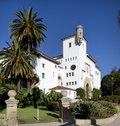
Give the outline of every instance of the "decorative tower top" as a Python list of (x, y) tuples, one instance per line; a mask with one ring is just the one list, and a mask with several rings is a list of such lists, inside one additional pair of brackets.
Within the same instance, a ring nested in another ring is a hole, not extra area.
[(76, 44), (79, 45), (82, 43), (83, 37), (83, 26), (79, 25), (76, 27)]

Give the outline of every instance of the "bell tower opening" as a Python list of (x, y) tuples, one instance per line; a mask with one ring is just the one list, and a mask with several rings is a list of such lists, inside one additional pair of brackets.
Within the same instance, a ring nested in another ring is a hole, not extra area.
[(86, 99), (89, 100), (87, 99), (91, 99), (91, 86), (90, 81), (88, 77), (86, 77), (84, 83), (85, 95)]

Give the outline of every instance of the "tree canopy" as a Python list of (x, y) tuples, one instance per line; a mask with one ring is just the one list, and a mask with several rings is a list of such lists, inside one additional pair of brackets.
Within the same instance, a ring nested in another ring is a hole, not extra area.
[(22, 11), (17, 12), (16, 14), (17, 18), (12, 20), (10, 28), (11, 34), (11, 39), (12, 37), (13, 41), (15, 41), (19, 42), (21, 44), (22, 48), (27, 48), (29, 52), (30, 50), (30, 48), (35, 48), (39, 46), (40, 46), (40, 44), (44, 41), (45, 33), (44, 35), (44, 30), (46, 30), (46, 26), (42, 23), (43, 19), (41, 18), (37, 18), (37, 12), (34, 13), (32, 8), (29, 8), (27, 11), (24, 7), (24, 10)]
[(109, 95), (120, 95), (120, 69), (117, 70), (115, 69), (111, 71), (111, 73), (106, 75), (102, 78), (101, 85), (102, 96)]

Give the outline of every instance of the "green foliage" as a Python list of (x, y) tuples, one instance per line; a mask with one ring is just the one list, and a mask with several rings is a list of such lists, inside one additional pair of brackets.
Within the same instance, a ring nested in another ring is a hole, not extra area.
[(79, 103), (75, 103), (71, 104), (70, 109), (75, 117), (78, 118), (85, 119), (89, 118), (90, 112), (90, 105), (92, 104), (88, 103), (87, 104), (85, 103), (77, 102)]
[(112, 96), (104, 96), (100, 98), (103, 100), (108, 101), (114, 103), (120, 103), (120, 96), (118, 95), (114, 95)]
[(31, 63), (29, 63), (34, 61), (32, 57), (32, 55), (27, 55), (26, 52), (21, 49), (19, 44), (17, 42), (13, 42), (13, 46), (10, 46), (6, 49), (0, 52), (0, 60), (2, 60), (1, 64), (2, 64), (1, 74), (7, 78), (9, 77), (9, 79), (16, 79), (16, 80), (18, 87), (18, 92), (20, 89), (20, 83), (21, 79), (25, 78), (24, 77), (28, 79), (32, 77), (34, 74), (33, 67)]
[(0, 126), (7, 126), (7, 119), (5, 114), (0, 114)]
[(54, 111), (58, 111), (59, 109), (59, 102), (55, 101), (52, 101), (50, 102), (45, 106), (49, 109), (47, 110)]
[(78, 88), (76, 89), (77, 93), (77, 96), (80, 96), (81, 99), (84, 99), (85, 97), (85, 90), (82, 88)]
[(48, 102), (57, 101), (60, 99), (61, 95), (61, 94), (53, 90), (51, 92), (47, 94), (46, 100), (47, 104)]
[(23, 108), (21, 107), (25, 107), (31, 104), (30, 98), (32, 94), (31, 90), (26, 88), (27, 89), (23, 89), (17, 93), (16, 98), (17, 99), (19, 100), (18, 107)]
[(112, 72), (110, 74), (106, 75), (102, 78), (101, 85), (102, 96), (111, 95), (120, 95), (120, 70), (117, 70), (116, 69), (112, 70)]
[(0, 110), (6, 107), (5, 99), (6, 100), (9, 98), (7, 93), (8, 93), (9, 90), (15, 90), (15, 88), (16, 88), (14, 84), (7, 84), (1, 87), (0, 88)]
[(99, 101), (97, 102), (93, 102), (91, 108), (91, 115), (90, 113), (92, 119), (93, 118), (105, 118), (109, 117), (113, 115), (117, 112), (116, 108), (114, 107), (112, 103), (104, 101)]
[(43, 91), (36, 87), (34, 88), (27, 88), (23, 89), (19, 92), (17, 93), (16, 97), (19, 101), (18, 107), (25, 107), (31, 105), (32, 105), (36, 108), (40, 105), (44, 105), (45, 103), (46, 96), (45, 95)]
[(61, 94), (53, 90), (48, 94), (45, 95), (47, 95), (46, 98), (46, 106), (49, 110), (53, 111), (51, 110), (58, 110), (59, 108), (58, 102), (61, 97)]
[(104, 118), (109, 117), (116, 113), (117, 111), (115, 107), (114, 107), (112, 103), (104, 101), (97, 101), (95, 102), (86, 102), (82, 103), (78, 102), (80, 103), (75, 103), (70, 106), (70, 109), (75, 116), (76, 118), (85, 119), (91, 119), (96, 118), (94, 119), (100, 118)]
[(101, 91), (99, 89), (93, 88), (92, 94), (93, 98), (93, 100), (98, 100), (99, 99), (101, 95)]
[(20, 43), (23, 48), (23, 44), (25, 49), (27, 48), (30, 52), (30, 48), (35, 47), (35, 48), (41, 44), (44, 40), (45, 34), (44, 35), (43, 31), (46, 30), (46, 26), (43, 24), (42, 23), (43, 19), (41, 18), (37, 18), (37, 12), (33, 13), (33, 9), (31, 8), (30, 7), (27, 11), (24, 7), (24, 11), (20, 11), (16, 13), (17, 19), (13, 19), (10, 27), (11, 35), (11, 39), (12, 37), (13, 41), (16, 41)]
[(111, 77), (110, 75), (106, 75), (102, 78), (101, 85), (102, 96), (109, 95), (111, 95), (112, 84)]

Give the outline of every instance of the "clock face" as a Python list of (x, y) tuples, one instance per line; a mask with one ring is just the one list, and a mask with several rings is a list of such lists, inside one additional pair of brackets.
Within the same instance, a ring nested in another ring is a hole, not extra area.
[(71, 70), (75, 70), (76, 69), (76, 65), (71, 65)]

